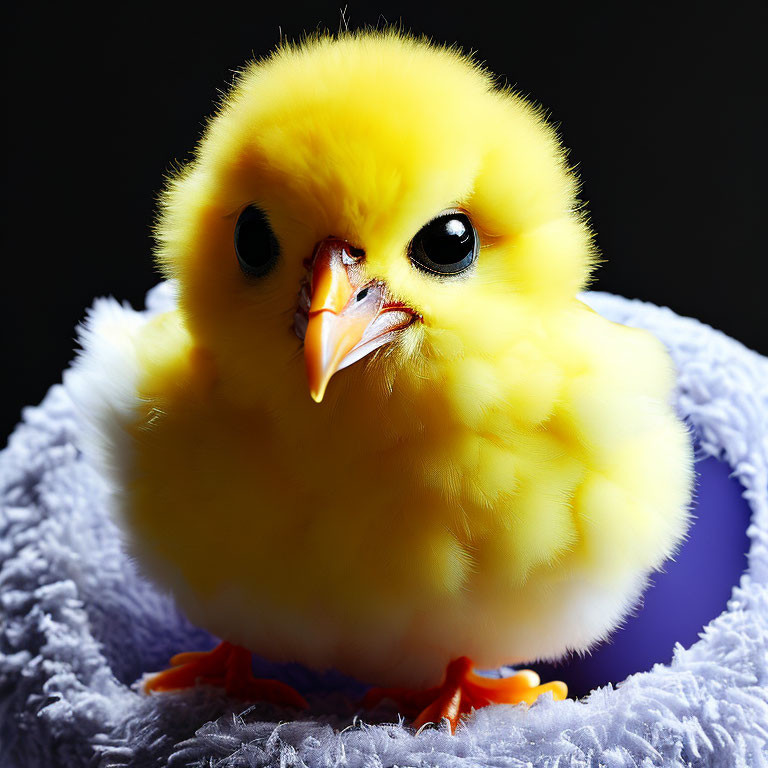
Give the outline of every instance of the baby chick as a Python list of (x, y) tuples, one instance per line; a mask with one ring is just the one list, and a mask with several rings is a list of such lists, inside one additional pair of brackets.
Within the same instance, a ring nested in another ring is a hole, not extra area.
[(447, 715), (454, 726), (462, 713), (492, 701), (532, 701), (542, 690), (565, 696), (563, 684), (541, 685), (530, 671), (501, 682), (478, 677), (471, 670), (557, 657), (586, 649), (609, 634), (636, 603), (652, 571), (674, 552), (686, 530), (693, 467), (688, 435), (669, 404), (675, 374), (663, 346), (649, 333), (608, 322), (577, 300), (595, 260), (591, 234), (576, 198), (578, 184), (543, 113), (457, 51), (390, 31), (315, 37), (245, 68), (206, 131), (192, 162), (168, 183), (157, 228), (159, 266), (178, 283), (178, 308), (146, 322), (102, 304), (81, 338), (85, 349), (67, 385), (92, 420), (91, 442), (109, 467), (129, 550), (149, 575), (172, 592), (191, 620), (225, 640), (213, 653), (181, 654), (147, 689), (181, 688), (202, 677), (237, 693), (300, 705), (304, 700), (286, 686), (250, 677), (250, 652), (320, 668), (332, 667), (371, 683), (401, 687), (374, 691), (368, 703), (390, 694), (421, 723)]

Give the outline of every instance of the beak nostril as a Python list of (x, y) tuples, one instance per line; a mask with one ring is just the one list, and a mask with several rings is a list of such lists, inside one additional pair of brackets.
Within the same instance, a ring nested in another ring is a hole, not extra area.
[(370, 288), (366, 287), (359, 291), (356, 297), (356, 301), (362, 301), (367, 295), (369, 291), (369, 289)]

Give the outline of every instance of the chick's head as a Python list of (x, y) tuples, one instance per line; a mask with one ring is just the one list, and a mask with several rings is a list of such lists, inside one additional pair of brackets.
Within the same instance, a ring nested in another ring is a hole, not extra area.
[[(421, 394), (434, 400), (436, 388), (453, 394), (441, 406), (471, 420), (473, 410), (483, 409), (485, 396), (520, 405), (516, 412), (534, 423), (547, 414), (552, 374), (534, 339), (551, 312), (567, 304), (586, 283), (593, 258), (591, 236), (576, 203), (577, 184), (558, 140), (539, 109), (508, 89), (497, 87), (492, 77), (460, 52), (390, 32), (314, 38), (299, 45), (285, 45), (269, 58), (245, 68), (207, 129), (192, 163), (168, 185), (158, 228), (158, 258), (165, 272), (180, 282), (180, 306), (194, 342), (213, 355), (223, 388), (241, 405), (255, 404), (278, 411), (285, 406), (338, 414), (345, 409), (385, 408), (401, 393), (408, 420), (419, 420)], [(314, 398), (333, 401), (316, 406), (308, 399), (304, 355)], [(521, 359), (535, 373), (525, 378), (513, 372)], [(511, 354), (510, 375), (497, 374)], [(331, 375), (349, 365), (349, 369), (328, 385)], [(524, 393), (537, 388), (533, 401)]]

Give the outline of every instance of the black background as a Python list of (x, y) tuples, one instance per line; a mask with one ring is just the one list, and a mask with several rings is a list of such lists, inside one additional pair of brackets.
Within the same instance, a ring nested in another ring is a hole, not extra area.
[[(346, 17), (352, 27), (402, 22), (406, 28), (475, 50), (489, 67), (548, 108), (580, 170), (604, 263), (593, 287), (657, 302), (716, 326), (762, 353), (768, 353), (768, 315), (762, 271), (766, 254), (766, 51), (768, 8), (764, 2), (696, 4), (513, 3), (415, 4), (382, 1), (348, 3)], [(339, 28), (339, 3), (252, 2), (121, 5), (75, 9), (38, 3), (5, 4), (2, 35), (4, 119), (0, 312), (3, 405), (0, 411), (0, 444), (18, 419), (21, 406), (38, 402), (72, 357), (74, 328), (94, 296), (110, 294), (140, 306), (144, 292), (157, 280), (150, 257), (150, 226), (163, 175), (175, 162), (187, 159), (218, 94), (245, 59), (267, 53), (283, 33), (291, 38), (320, 27)]]

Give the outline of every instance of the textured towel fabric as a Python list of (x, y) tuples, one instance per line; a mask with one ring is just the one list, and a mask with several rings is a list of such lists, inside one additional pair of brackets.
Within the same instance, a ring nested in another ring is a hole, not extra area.
[[(491, 706), (477, 712), (453, 737), (441, 728), (415, 733), (400, 724), (360, 722), (355, 704), (361, 686), (332, 673), (318, 674), (293, 665), (258, 664), (258, 674), (274, 674), (308, 692), (312, 710), (300, 717), (263, 706), (248, 708), (209, 689), (146, 697), (131, 686), (143, 672), (162, 668), (174, 652), (212, 647), (215, 640), (180, 617), (171, 600), (144, 581), (121, 551), (118, 533), (106, 514), (106, 486), (78, 451), (80, 426), (64, 387), (54, 386), (39, 407), (27, 408), (0, 462), (0, 768), (79, 766), (339, 766), (373, 768), (388, 766), (530, 766), (619, 768), (661, 766), (768, 766), (768, 361), (719, 332), (663, 308), (595, 292), (584, 297), (600, 313), (625, 324), (648, 328), (668, 345), (678, 367), (677, 408), (695, 430), (702, 452), (726, 459), (743, 486), (753, 514), (748, 572), (734, 591), (727, 611), (709, 624), (691, 649), (676, 648), (672, 662), (592, 693), (586, 700), (554, 703), (549, 697), (531, 707)], [(172, 303), (171, 287), (163, 283), (148, 296), (149, 313)]]

